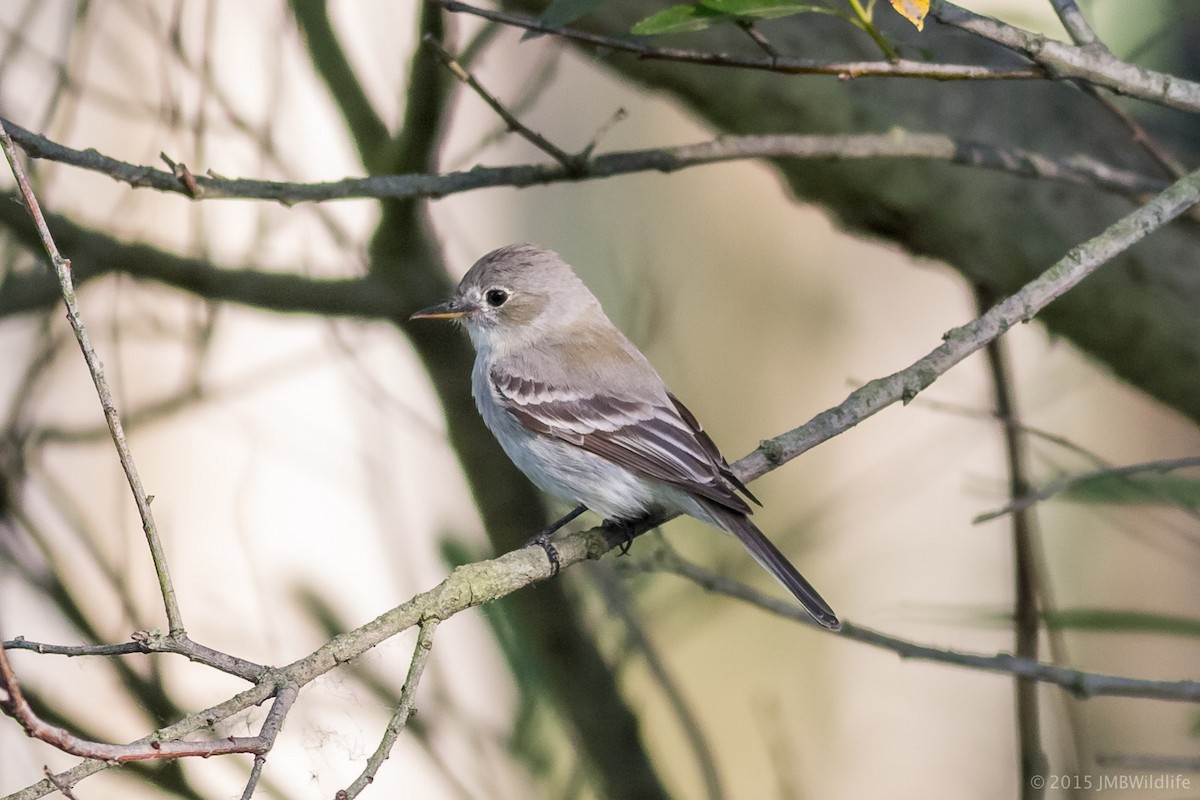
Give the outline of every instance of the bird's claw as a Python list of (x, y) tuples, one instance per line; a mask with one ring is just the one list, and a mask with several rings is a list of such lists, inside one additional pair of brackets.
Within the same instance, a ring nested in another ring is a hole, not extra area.
[(624, 556), (628, 555), (633, 544), (637, 527), (637, 520), (616, 520), (611, 522), (616, 531), (622, 535), (622, 539), (617, 546), (618, 551), (618, 556)]

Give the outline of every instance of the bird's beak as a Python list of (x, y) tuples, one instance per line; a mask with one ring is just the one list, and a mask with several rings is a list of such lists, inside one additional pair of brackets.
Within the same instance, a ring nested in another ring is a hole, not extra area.
[(419, 311), (410, 316), (409, 320), (428, 319), (458, 319), (471, 311), (472, 307), (458, 298), (453, 298), (445, 302)]

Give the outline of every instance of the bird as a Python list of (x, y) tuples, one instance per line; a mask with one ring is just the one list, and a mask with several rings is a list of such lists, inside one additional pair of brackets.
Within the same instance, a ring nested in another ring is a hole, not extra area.
[(761, 505), (738, 477), (692, 412), (672, 393), (643, 353), (609, 320), (596, 297), (557, 253), (524, 242), (501, 247), (484, 255), (470, 268), (447, 301), (412, 314), (410, 320), (449, 319), (464, 325), (476, 352), (471, 381), (473, 398), (484, 422), (513, 463), (544, 492), (580, 506), (561, 523), (589, 509), (606, 521), (623, 525), (652, 516), (687, 514), (736, 537), (749, 553), (800, 602), (817, 624), (839, 631), (840, 622), (827, 602), (749, 518), (753, 510), (746, 499)]

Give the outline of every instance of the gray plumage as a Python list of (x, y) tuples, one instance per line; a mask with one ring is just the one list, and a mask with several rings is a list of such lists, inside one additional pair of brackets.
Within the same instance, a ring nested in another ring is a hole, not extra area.
[(685, 513), (735, 535), (762, 566), (786, 587), (822, 625), (835, 630), (841, 626), (828, 604), (747, 517), (753, 510), (738, 492), (755, 501), (692, 414), (667, 388), (647, 359), (608, 319), (592, 293), (557, 254), (525, 243), (496, 249), (479, 260), (463, 278), (450, 301), (415, 314), (413, 318), (453, 318), (464, 323), (477, 352), (472, 378), (473, 395), (484, 421), (513, 461), (540, 489), (570, 502), (580, 503), (607, 520), (632, 520), (650, 513)]

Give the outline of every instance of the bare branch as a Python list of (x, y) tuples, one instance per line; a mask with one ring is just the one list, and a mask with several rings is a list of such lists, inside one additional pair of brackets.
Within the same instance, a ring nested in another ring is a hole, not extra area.
[(43, 766), (43, 773), (48, 781), (54, 784), (56, 790), (62, 794), (66, 800), (78, 800), (71, 791), (70, 787), (60, 782), (50, 770), (48, 766)]
[[(471, 190), (501, 186), (521, 187), (610, 177), (649, 171), (671, 172), (690, 167), (756, 158), (842, 159), (911, 158), (935, 160), (985, 168), (1023, 176), (1093, 186), (1124, 195), (1156, 193), (1167, 187), (1164, 181), (1108, 165), (1083, 155), (1061, 161), (1029, 150), (954, 139), (947, 136), (894, 129), (884, 134), (726, 136), (707, 142), (681, 146), (605, 153), (577, 163), (578, 172), (556, 163), (484, 167), (438, 175), (423, 174), (383, 175), (315, 183), (301, 183), (202, 176), (193, 176), (202, 199), (237, 198), (272, 200), (287, 204), (358, 198), (438, 198)], [(46, 159), (98, 172), (137, 188), (147, 188), (196, 197), (173, 173), (147, 166), (134, 165), (104, 155), (93, 149), (81, 150), (66, 147), (4, 120), (14, 140), (32, 157)]]
[[(1083, 700), (1103, 695), (1200, 703), (1200, 681), (1154, 681), (1095, 673), (1061, 667), (1003, 653), (985, 655), (924, 645), (844, 621), (842, 631), (827, 634), (892, 651), (903, 658), (955, 665), (983, 671), (1021, 677), (1059, 686)], [(708, 590), (744, 601), (777, 615), (821, 630), (795, 602), (779, 599), (692, 564), (663, 548), (646, 565), (647, 569), (666, 571), (688, 579)]]
[(61, 655), (69, 657), (102, 656), (110, 657), (116, 655), (162, 653), (182, 655), (190, 660), (251, 682), (258, 680), (267, 670), (265, 666), (221, 652), (195, 642), (184, 635), (173, 635), (139, 630), (133, 634), (130, 642), (118, 644), (66, 646), (31, 642), (20, 636), (12, 640), (4, 641), (0, 649), (9, 650), (25, 650), (47, 655)]
[(740, 19), (735, 22), (755, 43), (758, 46), (770, 57), (779, 58), (780, 54), (761, 31), (755, 26), (753, 21), (749, 19)]
[(172, 633), (182, 634), (184, 627), (164, 553), (150, 506), (150, 501), (143, 487), (124, 434), (122, 424), (104, 374), (103, 366), (92, 345), (80, 313), (75, 294), (70, 262), (60, 255), (18, 158), (16, 148), (4, 124), (0, 120), (0, 141), (16, 181), (25, 206), (33, 220), (42, 244), (53, 265), (67, 310), (67, 315), (92, 378), (122, 467), (133, 495), (154, 564), (169, 626)]

